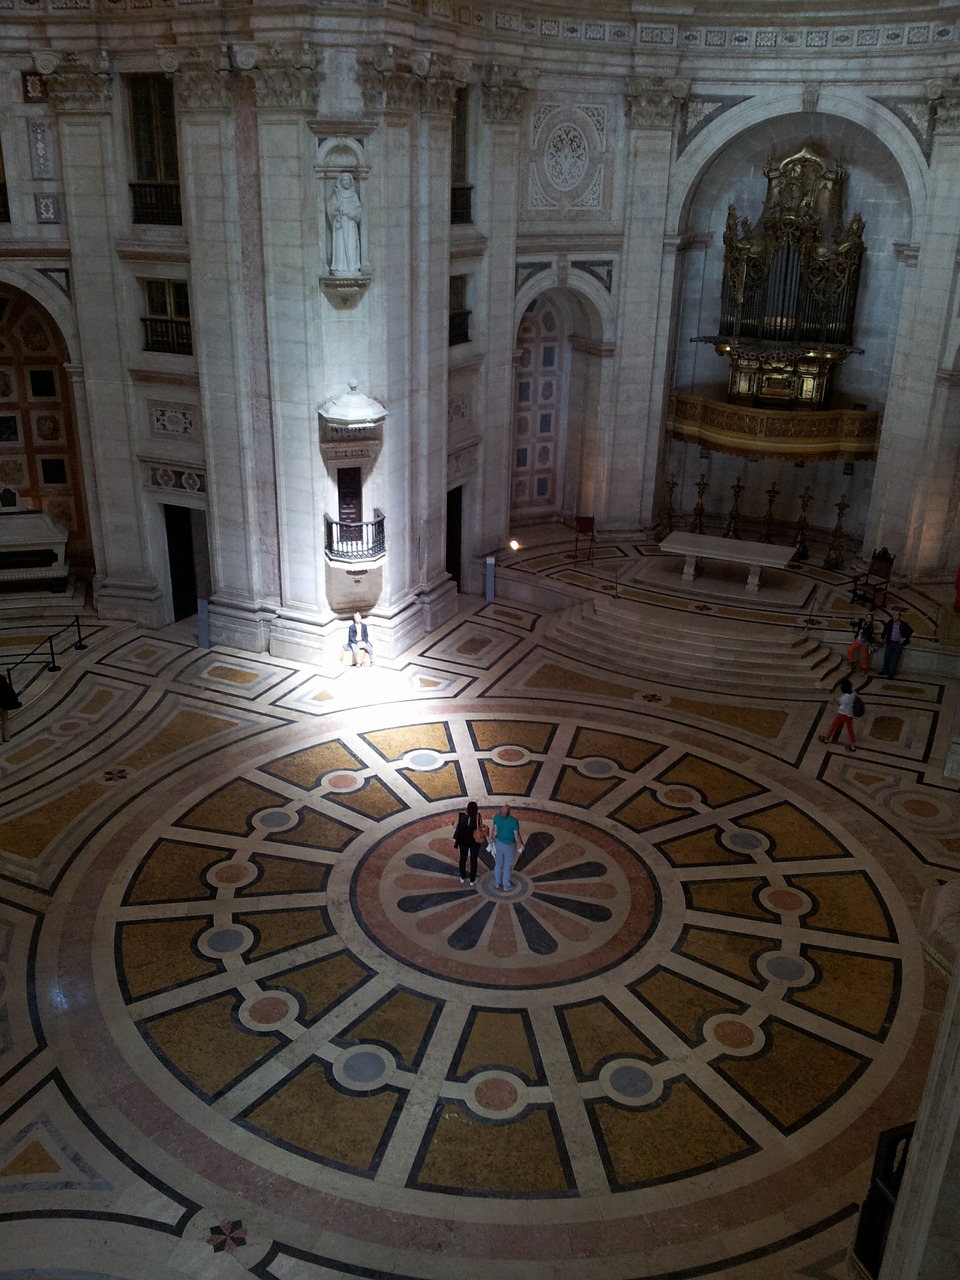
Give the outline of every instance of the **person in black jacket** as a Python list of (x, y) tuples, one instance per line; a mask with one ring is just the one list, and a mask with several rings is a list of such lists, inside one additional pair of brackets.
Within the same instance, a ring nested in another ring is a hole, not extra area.
[(373, 665), (373, 648), (369, 638), (368, 627), (362, 620), (362, 616), (358, 610), (354, 615), (348, 630), (347, 644), (343, 647), (352, 651), (356, 666), (362, 665), (361, 652), (367, 652), (369, 665)]
[(470, 859), (470, 885), (475, 884), (477, 876), (478, 855), (486, 839), (487, 833), (476, 802), (470, 801), (465, 811), (459, 813), (453, 836), (453, 841), (459, 852), (459, 867), (460, 883), (465, 884), (468, 854)]
[(881, 642), (884, 646), (884, 653), (881, 676), (891, 679), (895, 677), (903, 649), (908, 645), (913, 632), (912, 627), (903, 619), (901, 609), (893, 606), (890, 618), (885, 622), (881, 634)]

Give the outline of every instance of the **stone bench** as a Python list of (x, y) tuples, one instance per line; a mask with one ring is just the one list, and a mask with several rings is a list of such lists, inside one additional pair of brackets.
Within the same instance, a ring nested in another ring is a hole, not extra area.
[(747, 565), (749, 570), (745, 588), (746, 592), (758, 592), (761, 569), (767, 567), (783, 569), (794, 557), (796, 548), (785, 546), (682, 532), (672, 532), (659, 545), (664, 553), (682, 555), (686, 558), (681, 580), (693, 582), (700, 563), (704, 559)]

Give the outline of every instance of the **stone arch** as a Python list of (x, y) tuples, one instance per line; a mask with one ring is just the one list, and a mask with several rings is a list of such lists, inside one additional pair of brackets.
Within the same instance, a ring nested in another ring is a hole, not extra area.
[[(803, 112), (788, 93), (774, 103), (766, 94), (728, 112), (696, 138), (674, 168), (667, 223), (677, 228), (683, 250), (678, 267), (668, 379), (670, 388), (724, 401), (728, 366), (711, 346), (691, 339), (717, 332), (723, 259), (723, 231), (730, 202), (740, 214), (755, 222), (764, 203), (766, 162), (811, 144), (848, 171), (843, 216), (861, 212), (866, 222), (867, 249), (861, 281), (855, 341), (866, 353), (849, 357), (835, 386), (836, 402), (882, 410), (895, 347), (906, 269), (899, 247), (910, 243), (923, 212), (926, 195), (926, 171), (916, 142), (890, 112), (865, 99), (824, 90), (816, 112)], [(683, 446), (665, 439), (663, 472), (679, 480), (678, 506), (691, 508), (696, 480), (705, 472), (716, 503), (725, 500), (728, 487), (741, 478), (748, 483), (740, 508), (743, 515), (761, 517), (771, 482), (780, 487), (779, 517), (791, 519), (807, 486), (815, 495), (807, 517), (813, 526), (831, 530), (837, 518), (836, 502), (846, 499), (845, 531), (860, 537), (865, 531), (876, 463), (858, 460), (851, 475), (840, 461), (807, 461), (801, 469), (769, 458), (748, 466), (744, 458), (714, 453), (704, 460), (694, 445)]]
[[(16, 490), (32, 506), (43, 509), (68, 528), (67, 554), (72, 567), (88, 573), (93, 569), (93, 554), (69, 345), (55, 316), (37, 297), (35, 292), (0, 279), (0, 482)], [(58, 292), (52, 283), (48, 291)]]
[(517, 339), (512, 393), (510, 491), (512, 517), (523, 520), (581, 514), (595, 487), (596, 448), (589, 447), (596, 436), (601, 382), (600, 366), (612, 347), (601, 339), (605, 328), (601, 313), (587, 293), (563, 285), (551, 271), (535, 278), (541, 288), (527, 288), (518, 295), (518, 303), (526, 303), (517, 315)]

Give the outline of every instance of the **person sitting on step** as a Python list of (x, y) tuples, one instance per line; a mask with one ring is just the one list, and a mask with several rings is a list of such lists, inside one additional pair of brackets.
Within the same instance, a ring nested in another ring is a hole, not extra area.
[(361, 653), (367, 653), (368, 665), (373, 665), (373, 648), (369, 636), (367, 624), (363, 622), (361, 613), (357, 611), (354, 615), (348, 630), (348, 637), (344, 649), (352, 652), (355, 665), (362, 665)]

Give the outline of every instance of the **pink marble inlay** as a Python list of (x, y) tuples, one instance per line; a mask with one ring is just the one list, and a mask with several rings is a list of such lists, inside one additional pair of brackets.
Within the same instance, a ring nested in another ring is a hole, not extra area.
[(515, 748), (504, 748), (496, 753), (496, 757), (500, 763), (520, 763), (525, 757), (525, 752)]
[(516, 1087), (510, 1081), (500, 1078), (489, 1078), (479, 1083), (475, 1091), (475, 1097), (478, 1104), (488, 1110), (493, 1111), (506, 1111), (515, 1105), (519, 1097), (519, 1093)]
[(783, 889), (773, 889), (766, 896), (768, 904), (779, 911), (796, 911), (803, 905), (804, 899), (794, 891)]
[(220, 884), (227, 885), (242, 883), (250, 879), (252, 869), (248, 866), (229, 863), (213, 869), (211, 878)]
[(721, 1044), (730, 1049), (745, 1049), (754, 1043), (755, 1035), (753, 1029), (741, 1022), (735, 1021), (724, 1021), (715, 1025), (714, 1032), (714, 1038)]
[(940, 812), (939, 807), (930, 801), (923, 799), (912, 797), (904, 800), (903, 805), (904, 810), (915, 816), (928, 818), (937, 816)]
[(350, 773), (338, 773), (330, 776), (327, 781), (330, 788), (336, 790), (345, 790), (352, 789), (357, 784), (357, 775)]
[(264, 1025), (271, 1025), (281, 1022), (286, 1018), (289, 1006), (286, 1000), (279, 996), (264, 996), (254, 1001), (249, 1007), (248, 1014), (251, 1021)]

